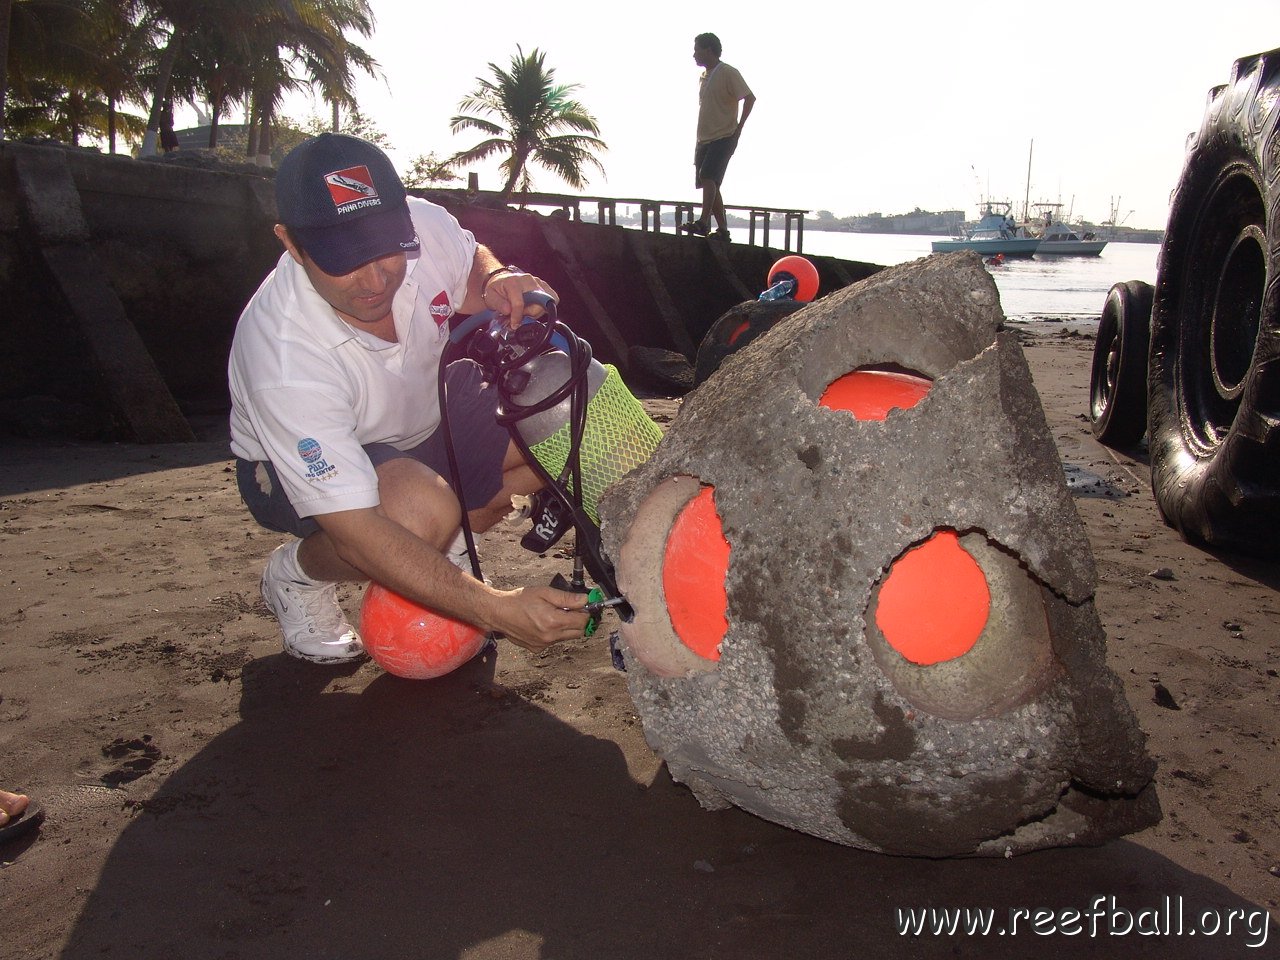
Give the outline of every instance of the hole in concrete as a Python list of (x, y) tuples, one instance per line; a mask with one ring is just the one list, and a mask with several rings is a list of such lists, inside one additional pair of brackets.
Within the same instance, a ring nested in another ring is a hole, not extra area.
[(954, 721), (997, 716), (1033, 698), (1057, 672), (1041, 585), (1017, 559), (978, 531), (963, 534), (941, 527), (924, 540), (908, 546), (895, 558), (873, 589), (865, 615), (866, 638), (877, 664), (902, 696), (919, 710)]
[(673, 627), (681, 642), (699, 656), (712, 660), (719, 660), (721, 643), (727, 628), (727, 596), (725, 585), (730, 551), (715, 504), (713, 486), (703, 486), (701, 490), (683, 506), (676, 516), (667, 539), (663, 564), (663, 588)]
[(838, 378), (827, 385), (819, 400), (820, 404), (831, 409), (848, 411), (858, 420), (883, 421), (892, 409), (911, 409), (929, 392), (933, 381), (917, 372), (887, 364), (861, 367)]
[(715, 508), (713, 488), (690, 476), (676, 476), (663, 481), (652, 490), (639, 507), (618, 556), (617, 582), (635, 612), (632, 621), (619, 626), (628, 653), (635, 656), (650, 672), (660, 676), (682, 676), (716, 669), (721, 643), (727, 629), (727, 596), (724, 583), (730, 551)]
[(876, 624), (889, 646), (911, 663), (924, 666), (955, 659), (970, 652), (987, 623), (991, 598), (986, 578), (977, 562), (961, 545), (955, 531), (941, 530), (919, 545), (910, 548), (892, 563), (882, 582), (875, 614)]

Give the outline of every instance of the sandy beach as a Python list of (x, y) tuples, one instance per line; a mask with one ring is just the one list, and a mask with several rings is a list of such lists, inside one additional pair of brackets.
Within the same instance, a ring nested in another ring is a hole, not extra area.
[[(1280, 811), (1276, 718), (1280, 703), (1280, 565), (1189, 546), (1159, 520), (1144, 464), (1095, 443), (1086, 415), (1092, 337), (1046, 323), (1023, 343), (1099, 570), (1097, 605), (1109, 637), (1109, 657), (1150, 740), (1165, 819), (1155, 828), (1100, 848), (1054, 850), (1006, 860), (932, 860), (886, 857), (834, 845), (736, 811), (705, 812), (652, 753), (606, 645), (607, 630), (534, 656), (504, 643), (496, 657), (435, 681), (400, 681), (369, 663), (329, 669), (288, 659), (257, 589), (262, 561), (280, 537), (257, 527), (240, 506), (221, 419), (200, 422), (198, 444), (146, 446), (0, 440), (0, 787), (27, 791), (47, 813), (40, 829), (0, 846), (0, 958), (465, 958), (469, 960), (639, 960), (643, 958), (1280, 957), (1280, 910)], [(481, 540), (485, 572), (500, 586), (542, 581), (569, 568), (563, 549), (539, 558), (519, 548), (520, 528), (499, 528)], [(902, 935), (897, 911), (932, 907), (995, 910), (989, 934)], [(659, 421), (676, 416), (679, 401), (646, 402)], [(1159, 911), (1125, 929), (1124, 912)], [(354, 613), (361, 592), (348, 588), (343, 599)], [(1104, 916), (1079, 918), (1100, 898)], [(1035, 910), (1057, 911), (1036, 927)]]

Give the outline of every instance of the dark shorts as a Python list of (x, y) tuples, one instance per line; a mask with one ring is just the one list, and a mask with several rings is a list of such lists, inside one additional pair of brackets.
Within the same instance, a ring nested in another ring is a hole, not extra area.
[(722, 184), (727, 168), (728, 163), (736, 148), (736, 137), (728, 137), (721, 139), (698, 144), (695, 151), (695, 181), (698, 186), (705, 180), (711, 180), (718, 186)]
[[(483, 384), (479, 367), (473, 361), (461, 360), (450, 365), (446, 372), (448, 428), (452, 438), (464, 495), (460, 497), (468, 510), (483, 506), (491, 501), (501, 489), (503, 476), (502, 466), (510, 440), (508, 429), (496, 423), (497, 389)], [(254, 519), (264, 528), (304, 538), (320, 529), (312, 517), (300, 517), (287, 497), (271, 462), (254, 462), (237, 458), (236, 471), (239, 493)], [(448, 460), (444, 424), (417, 447), (402, 451), (384, 442), (362, 446), (375, 467), (396, 458), (411, 458), (427, 466), (454, 486)]]

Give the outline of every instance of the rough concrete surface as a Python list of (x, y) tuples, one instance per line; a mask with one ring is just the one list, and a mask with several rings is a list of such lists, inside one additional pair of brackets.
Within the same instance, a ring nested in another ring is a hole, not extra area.
[[(619, 585), (636, 608), (636, 620), (621, 627), (630, 688), (649, 743), (706, 808), (735, 806), (826, 839), (877, 851), (921, 855), (1010, 855), (1048, 846), (1097, 843), (1151, 825), (1160, 816), (1143, 735), (1104, 657), (1104, 635), (1092, 603), (1097, 579), (1085, 532), (1067, 489), (1048, 427), (1015, 333), (1003, 330), (996, 286), (975, 255), (959, 254), (892, 268), (802, 310), (730, 358), (716, 375), (689, 397), (653, 459), (610, 491), (602, 505), (605, 549), (618, 560)], [(940, 530), (955, 530), (989, 581), (992, 615), (970, 654), (929, 667), (910, 662), (882, 642), (874, 623), (875, 591), (896, 559)], [(727, 627), (718, 663), (683, 650), (664, 614), (661, 591), (662, 545), (675, 515), (699, 485), (711, 485), (730, 550)], [(882, 422), (861, 421), (817, 403), (828, 384), (852, 370), (879, 365), (905, 368), (933, 379), (928, 395), (910, 410), (895, 410)]]

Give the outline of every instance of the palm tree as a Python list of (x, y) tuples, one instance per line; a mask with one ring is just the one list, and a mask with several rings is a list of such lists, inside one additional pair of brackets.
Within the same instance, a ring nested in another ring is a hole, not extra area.
[(580, 87), (575, 84), (556, 84), (554, 69), (545, 66), (545, 54), (535, 48), (528, 56), (518, 47), (507, 71), (490, 62), (491, 78), (477, 78), (478, 87), (458, 104), (461, 113), (453, 117), (449, 126), (454, 133), (475, 128), (488, 138), (449, 159), (450, 164), (477, 162), (502, 153), (508, 154), (500, 166), (507, 178), (501, 194), (505, 200), (518, 185), (527, 192), (533, 184), (527, 165), (532, 161), (554, 173), (571, 186), (579, 189), (586, 184), (584, 169), (588, 164), (603, 172), (603, 167), (592, 152), (608, 148), (596, 135), (600, 132), (596, 120), (572, 94)]
[(117, 133), (123, 131), (128, 141), (135, 141), (145, 133), (146, 123), (144, 118), (119, 111), (122, 104), (144, 104), (146, 97), (145, 77), (154, 70), (157, 47), (157, 31), (154, 19), (137, 0), (118, 0), (113, 4), (105, 4), (101, 16), (95, 18), (93, 29), (101, 44), (101, 60), (95, 79), (107, 103), (107, 136), (109, 153), (116, 153)]
[[(374, 22), (368, 0), (0, 0), (0, 78), (13, 77), (28, 129), (55, 129), (74, 139), (82, 130), (105, 133), (114, 148), (118, 103), (142, 100), (145, 86), (152, 102), (140, 153), (153, 155), (166, 102), (208, 100), (212, 117), (209, 146), (217, 146), (217, 119), (231, 104), (248, 101), (255, 130), (261, 128), (262, 149), (268, 152), (272, 117), (285, 92), (309, 82), (335, 105), (355, 107), (353, 72), (358, 69), (375, 72), (378, 65), (366, 51), (346, 38), (347, 30), (369, 36)], [(0, 114), (2, 118), (5, 86), (0, 82)]]
[(187, 41), (191, 38), (213, 35), (244, 37), (252, 36), (259, 27), (284, 0), (141, 0), (157, 22), (169, 28), (168, 38), (159, 54), (147, 127), (140, 153), (144, 156), (154, 155), (165, 101), (171, 98), (170, 84), (173, 73)]
[(354, 82), (353, 67), (374, 76), (378, 73), (378, 64), (367, 51), (349, 39), (347, 35), (350, 31), (367, 38), (373, 34), (374, 16), (368, 0), (289, 0), (293, 5), (294, 14), (287, 19), (293, 29), (281, 37), (281, 44), (299, 64), (312, 84), (319, 87), (322, 95), (334, 108), (335, 121), (341, 108), (354, 109), (356, 105), (352, 90)]
[(202, 99), (209, 107), (210, 125), (207, 146), (211, 149), (218, 147), (218, 128), (221, 117), (232, 105), (246, 98), (251, 85), (253, 72), (251, 66), (252, 46), (247, 36), (229, 31), (220, 33), (206, 33), (187, 41), (185, 53), (171, 79), (171, 96), (176, 96), (178, 90), (190, 90), (193, 102)]
[[(92, 76), (96, 54), (87, 40), (90, 19), (87, 0), (0, 0), (0, 136), (4, 135), (4, 121), (9, 79), (13, 80), (13, 93), (23, 98), (28, 106), (46, 99), (52, 89), (50, 84), (64, 88), (77, 87), (76, 79)], [(32, 98), (33, 84), (39, 86), (38, 96)]]
[(104, 103), (87, 97), (82, 91), (66, 87), (50, 81), (34, 80), (24, 86), (23, 92), (10, 98), (7, 109), (11, 131), (20, 136), (38, 136), (78, 145), (82, 134), (95, 134), (105, 130), (106, 110)]
[(255, 67), (250, 86), (248, 103), (249, 125), (246, 153), (247, 159), (269, 167), (272, 148), (272, 136), (275, 115), (287, 92), (303, 88), (304, 82), (293, 76), (288, 63), (278, 55), (278, 48), (271, 46), (270, 52), (263, 50), (262, 55), (254, 60)]
[(355, 108), (353, 67), (375, 76), (379, 65), (367, 52), (347, 37), (348, 30), (367, 37), (372, 34), (374, 19), (368, 0), (278, 0), (278, 8), (255, 33), (259, 53), (250, 60), (257, 66), (251, 85), (249, 155), (262, 164), (269, 164), (273, 118), (285, 92), (302, 84), (289, 67), (296, 63), (308, 79), (334, 107), (335, 123), (340, 107)]
[[(118, 130), (131, 137), (139, 134), (140, 119), (119, 111), (121, 104), (142, 102), (143, 80), (154, 53), (154, 30), (134, 0), (0, 0), (0, 26), (9, 21), (11, 28), (7, 44), (0, 35), (0, 61), (8, 64), (0, 69), (0, 80), (12, 80), (12, 90), (0, 82), (0, 103), (11, 98), (13, 106), (6, 112), (0, 104), (0, 113), (14, 130), (76, 141), (83, 132), (106, 137), (113, 153)], [(5, 22), (3, 8), (7, 7), (11, 20)]]

